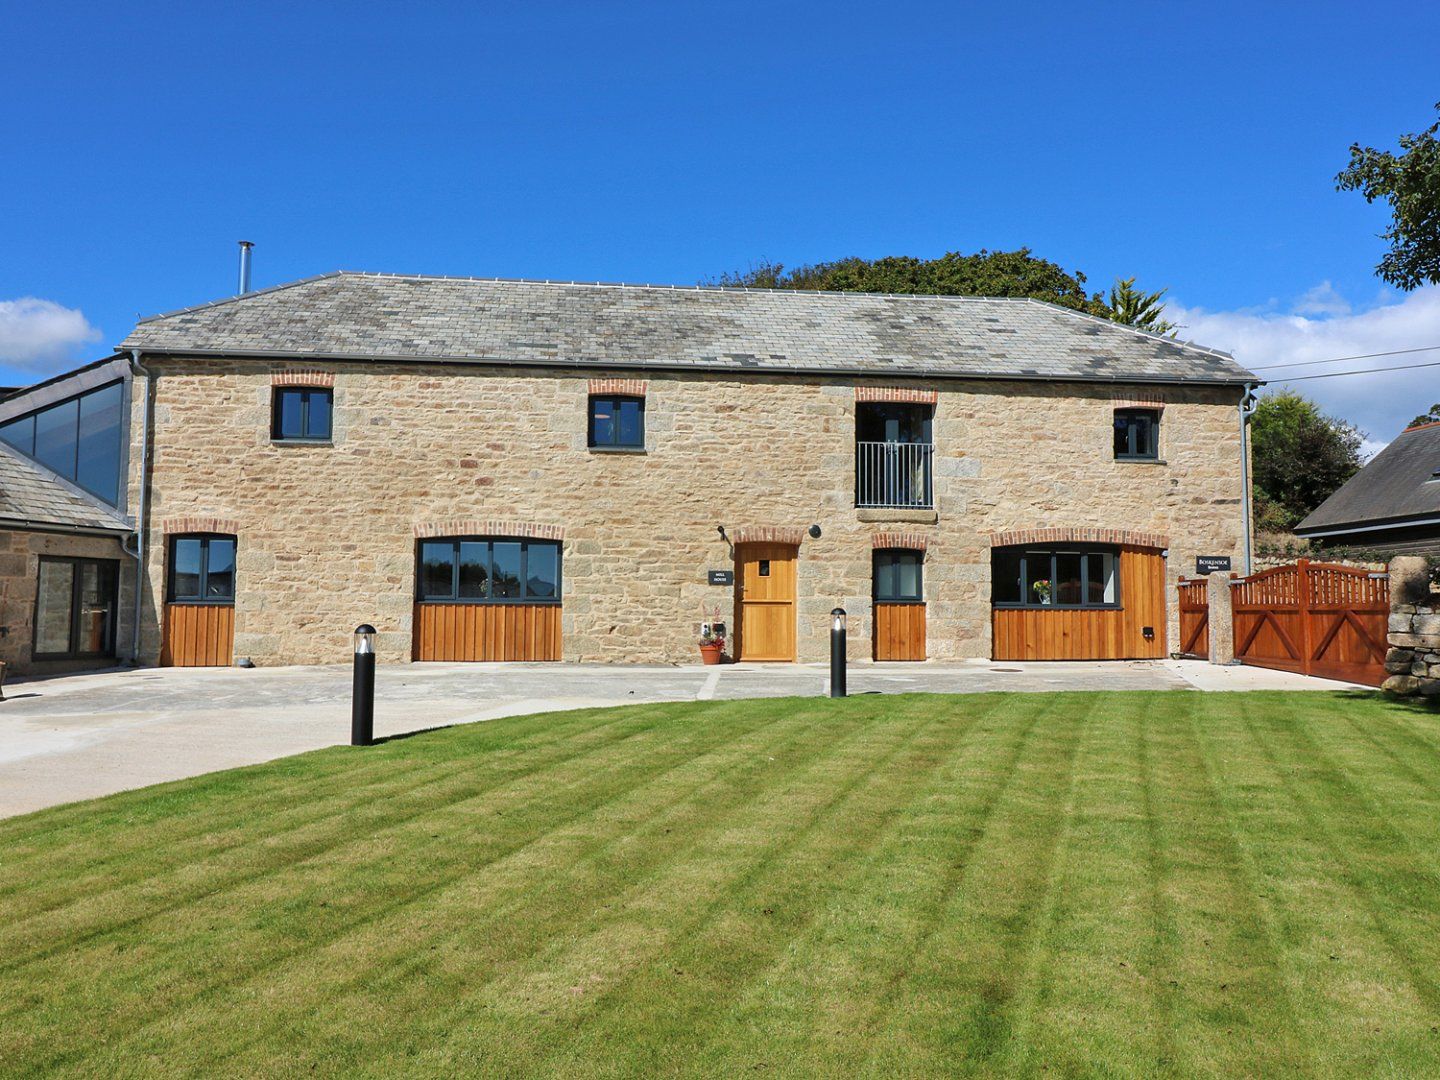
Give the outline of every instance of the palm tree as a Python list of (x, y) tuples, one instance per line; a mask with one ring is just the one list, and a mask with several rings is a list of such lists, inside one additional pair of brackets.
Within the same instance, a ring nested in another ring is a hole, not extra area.
[(1109, 296), (1110, 318), (1115, 321), (1147, 332), (1174, 337), (1177, 326), (1163, 319), (1164, 306), (1162, 298), (1169, 288), (1150, 293), (1135, 288), (1135, 277), (1118, 279)]

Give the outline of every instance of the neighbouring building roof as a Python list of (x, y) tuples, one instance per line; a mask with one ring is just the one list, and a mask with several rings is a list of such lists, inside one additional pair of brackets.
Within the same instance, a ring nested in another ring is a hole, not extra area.
[(123, 516), (86, 495), (6, 445), (0, 442), (0, 527), (56, 528), (67, 531), (75, 530), (126, 533), (132, 531), (132, 526)]
[(546, 366), (679, 368), (872, 375), (1240, 384), (1259, 380), (1224, 353), (1138, 331), (1051, 304), (1027, 299), (917, 296), (404, 276), (339, 272), (142, 320), (119, 348), (170, 354), (507, 363)]
[(1296, 535), (1315, 535), (1413, 523), (1417, 519), (1434, 519), (1440, 524), (1440, 422), (1408, 429), (1394, 440), (1296, 527)]

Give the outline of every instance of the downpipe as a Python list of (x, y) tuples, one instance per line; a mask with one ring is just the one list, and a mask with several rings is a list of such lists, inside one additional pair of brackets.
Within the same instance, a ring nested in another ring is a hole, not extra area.
[(136, 512), (136, 530), (130, 535), (135, 539), (136, 551), (125, 549), (136, 561), (136, 572), (130, 657), (131, 664), (138, 666), (140, 661), (144, 592), (146, 581), (147, 514), (150, 464), (150, 419), (153, 406), (153, 374), (140, 363), (140, 350), (131, 350), (132, 387), (136, 379), (143, 377), (145, 385), (142, 403), (141, 446), (138, 498)]

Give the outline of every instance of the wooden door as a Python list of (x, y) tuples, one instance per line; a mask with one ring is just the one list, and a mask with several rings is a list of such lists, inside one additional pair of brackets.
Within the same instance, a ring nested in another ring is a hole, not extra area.
[(736, 658), (742, 661), (794, 661), (796, 657), (796, 574), (798, 551), (797, 546), (775, 543), (751, 543), (736, 546)]
[(198, 604), (170, 603), (165, 605), (160, 663), (164, 666), (228, 666), (233, 663), (234, 607), (229, 604)]
[(926, 608), (924, 603), (897, 603), (876, 601), (874, 605), (874, 633), (873, 656), (876, 661), (922, 661), (926, 659)]

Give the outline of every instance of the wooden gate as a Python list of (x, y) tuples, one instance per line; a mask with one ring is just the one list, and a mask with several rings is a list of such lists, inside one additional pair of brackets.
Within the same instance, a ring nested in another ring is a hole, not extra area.
[(1178, 583), (1179, 602), (1178, 606), (1180, 641), (1179, 652), (1188, 657), (1208, 659), (1208, 580), (1202, 579), (1181, 579)]
[(1387, 676), (1383, 664), (1387, 647), (1387, 628), (1390, 605), (1388, 576), (1355, 568), (1300, 560), (1297, 564), (1270, 569), (1235, 581), (1232, 591), (1236, 658), (1245, 663), (1321, 677), (1379, 686)]

